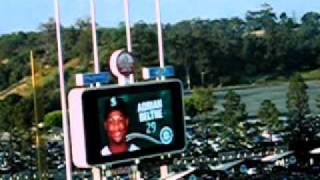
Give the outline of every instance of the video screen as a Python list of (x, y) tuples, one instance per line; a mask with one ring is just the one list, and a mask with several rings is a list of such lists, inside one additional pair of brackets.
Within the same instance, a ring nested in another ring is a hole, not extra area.
[(179, 83), (159, 83), (157, 84), (150, 84), (139, 86), (113, 88), (99, 91), (88, 91), (83, 94), (83, 101), (84, 119), (86, 139), (87, 159), (89, 164), (98, 164), (106, 162), (123, 161), (130, 159), (164, 153), (184, 148), (185, 143), (184, 134), (184, 125), (181, 87)]

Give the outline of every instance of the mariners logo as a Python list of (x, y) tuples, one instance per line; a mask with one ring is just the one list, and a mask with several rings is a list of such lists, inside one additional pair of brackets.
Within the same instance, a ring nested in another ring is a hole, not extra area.
[(164, 144), (170, 144), (172, 142), (173, 138), (173, 132), (171, 128), (169, 127), (163, 127), (160, 132), (160, 141)]

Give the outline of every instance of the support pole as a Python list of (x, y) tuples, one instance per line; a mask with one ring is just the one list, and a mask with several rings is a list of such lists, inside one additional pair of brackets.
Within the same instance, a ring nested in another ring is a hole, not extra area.
[(127, 48), (128, 52), (132, 52), (132, 48), (131, 33), (131, 27), (130, 23), (129, 10), (129, 5), (128, 0), (124, 0), (124, 8), (125, 14), (126, 30), (127, 44)]
[[(98, 52), (97, 36), (96, 27), (96, 1), (94, 0), (90, 0), (91, 16), (91, 17), (92, 37), (94, 61), (94, 72), (96, 73), (100, 73), (99, 59)], [(101, 172), (100, 168), (96, 167), (93, 167), (92, 169), (93, 179), (96, 180), (101, 180)], [(100, 86), (100, 83), (96, 83), (96, 86)]]
[[(163, 42), (162, 30), (161, 23), (161, 19), (160, 4), (160, 0), (155, 0), (155, 5), (156, 3), (155, 7), (156, 15), (157, 26), (158, 36), (158, 48), (159, 54), (160, 68), (163, 69), (165, 65), (164, 61), (164, 57)], [(165, 78), (162, 74), (161, 79), (162, 80), (166, 79)]]
[(101, 172), (99, 168), (95, 167), (92, 168), (93, 180), (101, 180)]
[(60, 91), (61, 103), (63, 119), (63, 123), (64, 141), (64, 145), (66, 164), (66, 179), (68, 180), (72, 180), (72, 166), (71, 157), (70, 138), (69, 125), (67, 111), (66, 89), (65, 83), (64, 70), (64, 62), (62, 44), (61, 32), (60, 15), (60, 9), (59, 0), (54, 0), (55, 8), (56, 31), (57, 44), (58, 48), (58, 55), (59, 71)]
[[(129, 4), (128, 0), (124, 0), (124, 11), (126, 27), (126, 31), (127, 45), (127, 50), (130, 54), (132, 52), (132, 48), (131, 31), (130, 19), (129, 12)], [(124, 77), (128, 79), (123, 80), (128, 82), (124, 84), (126, 84), (130, 83), (130, 84), (134, 83), (134, 74), (130, 74), (129, 77)]]
[(93, 52), (94, 58), (94, 71), (95, 73), (99, 73), (100, 71), (99, 63), (98, 48), (97, 41), (96, 24), (96, 1), (94, 0), (90, 0), (91, 13), (91, 17), (92, 33)]
[[(168, 165), (165, 163), (161, 165), (160, 168), (160, 179), (167, 177), (169, 174)], [(163, 160), (166, 158), (163, 156), (160, 157), (162, 161)]]
[(160, 168), (160, 179), (162, 179), (168, 176), (169, 175), (168, 171), (169, 173), (168, 168), (168, 166), (166, 165), (161, 165)]
[[(165, 67), (164, 58), (163, 41), (162, 31), (161, 20), (160, 0), (155, 0), (156, 7), (155, 12), (156, 10), (156, 19), (157, 23), (158, 37), (158, 43), (159, 55), (160, 67), (163, 71), (164, 65)], [(160, 166), (160, 173), (161, 178), (166, 177), (168, 174), (168, 166), (165, 164)], [(165, 76), (161, 75), (161, 80), (164, 80), (165, 78)]]

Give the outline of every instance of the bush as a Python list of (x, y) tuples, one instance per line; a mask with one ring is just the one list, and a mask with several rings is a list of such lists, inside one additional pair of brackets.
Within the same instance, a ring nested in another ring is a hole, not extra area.
[(62, 127), (62, 111), (60, 110), (56, 110), (58, 111), (53, 111), (45, 115), (44, 119), (44, 123), (46, 127), (50, 128), (57, 127)]

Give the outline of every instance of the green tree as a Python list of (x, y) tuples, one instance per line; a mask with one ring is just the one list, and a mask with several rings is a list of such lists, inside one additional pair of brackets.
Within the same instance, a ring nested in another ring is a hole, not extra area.
[(47, 113), (49, 114), (46, 114), (44, 118), (44, 122), (45, 126), (49, 128), (58, 127), (62, 127), (62, 111), (60, 110), (56, 110), (58, 111), (54, 111)]
[(241, 97), (233, 91), (231, 90), (229, 90), (225, 96), (224, 110), (224, 119), (226, 123), (232, 126), (235, 126), (244, 121), (247, 117), (246, 107), (244, 103), (241, 102)]
[(92, 53), (92, 45), (91, 26), (90, 19), (88, 18), (86, 19), (81, 19), (77, 20), (75, 27), (79, 32), (78, 39), (73, 48), (74, 53), (80, 58), (82, 63), (84, 63), (88, 66), (89, 65)]
[(56, 41), (56, 30), (55, 21), (53, 18), (49, 18), (48, 22), (41, 24), (39, 28), (41, 32), (39, 34), (39, 42), (38, 46), (39, 50), (43, 53), (42, 56), (44, 58), (39, 60), (45, 60), (45, 64), (53, 65), (57, 65), (57, 47), (55, 43), (52, 43)]
[(268, 131), (272, 136), (272, 132), (278, 131), (281, 127), (281, 123), (279, 119), (279, 115), (280, 113), (275, 104), (270, 101), (272, 100), (264, 100), (261, 104), (259, 109), (257, 115), (262, 122), (263, 126), (264, 124)]
[(310, 110), (308, 102), (309, 96), (308, 98), (307, 90), (308, 86), (305, 83), (301, 75), (299, 74), (295, 74), (290, 78), (289, 82), (289, 86), (287, 96), (287, 104), (288, 114), (292, 124), (293, 125), (297, 124), (299, 120), (304, 119), (306, 114), (310, 113)]
[(208, 112), (214, 110), (214, 108), (216, 101), (215, 97), (213, 94), (213, 88), (211, 87), (206, 88), (202, 87), (198, 87), (200, 88), (194, 88), (191, 96), (186, 98), (185, 101), (185, 102), (187, 113), (196, 114), (200, 113), (199, 114)]
[(257, 30), (266, 29), (270, 28), (275, 25), (276, 16), (274, 12), (273, 13), (273, 9), (268, 3), (267, 5), (266, 3), (261, 5), (261, 9), (257, 11), (248, 11), (246, 15), (246, 19), (248, 24), (247, 27), (250, 30)]
[[(190, 23), (186, 22), (188, 21), (184, 21), (179, 23), (174, 27), (172, 27), (168, 28), (166, 35), (166, 43), (168, 47), (167, 49), (169, 49), (167, 54), (170, 58), (168, 59), (173, 59), (172, 64), (177, 66), (177, 67), (181, 66), (183, 68), (178, 68), (178, 69), (177, 73), (179, 73), (187, 83), (187, 84), (188, 89), (191, 89), (191, 68), (195, 67), (194, 66), (194, 62), (193, 59), (195, 58), (195, 54), (189, 52), (195, 52), (194, 49), (194, 43), (195, 41), (191, 33)], [(189, 34), (189, 38), (185, 38)]]
[(190, 97), (185, 97), (184, 99), (184, 103), (185, 111), (186, 115), (193, 117), (197, 114), (197, 110), (195, 106), (194, 99), (194, 97), (193, 99), (191, 95)]
[(233, 145), (232, 149), (237, 147), (242, 146), (248, 147), (248, 139), (246, 129), (246, 121), (247, 115), (246, 108), (245, 104), (241, 102), (241, 100), (240, 95), (236, 94), (233, 90), (229, 90), (225, 96), (225, 102), (223, 105), (224, 109), (223, 116), (223, 122), (225, 127), (224, 136), (226, 140), (230, 140), (225, 142), (225, 145), (230, 146), (228, 145)]

